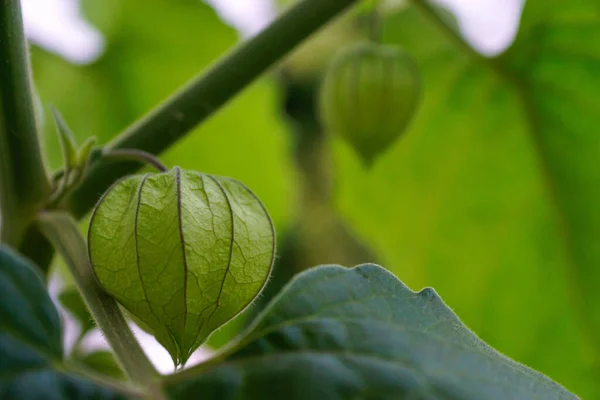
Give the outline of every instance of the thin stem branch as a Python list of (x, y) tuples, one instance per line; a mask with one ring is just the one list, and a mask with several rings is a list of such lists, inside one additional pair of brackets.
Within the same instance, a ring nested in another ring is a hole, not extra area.
[(18, 245), (27, 227), (34, 219), (37, 212), (43, 205), (50, 192), (50, 186), (39, 145), (37, 124), (35, 113), (27, 43), (24, 36), (20, 4), (19, 0), (1, 0), (0, 5), (0, 214), (2, 218), (0, 240), (12, 245)]
[(144, 387), (154, 386), (158, 374), (146, 356), (130, 329), (115, 300), (107, 294), (98, 283), (90, 264), (86, 245), (73, 219), (66, 212), (43, 212), (38, 218), (38, 223), (41, 231), (50, 241), (64, 259), (89, 309), (126, 373), (134, 383)]
[(141, 150), (135, 149), (116, 149), (114, 150), (110, 150), (103, 152), (103, 158), (109, 160), (128, 160), (137, 161), (143, 164), (148, 164), (152, 166), (160, 172), (165, 172), (169, 170), (158, 158), (151, 154), (147, 152)]
[[(354, 4), (358, 0), (305, 0), (291, 8), (262, 32), (233, 51), (200, 76), (193, 80), (117, 137), (110, 145), (110, 149), (134, 148), (156, 155), (168, 148), (192, 129), (212, 115), (221, 107), (300, 43), (332, 19)], [(107, 164), (100, 161), (91, 165), (89, 173), (83, 183), (73, 194), (69, 202), (69, 209), (78, 217), (85, 215), (97, 201), (99, 196), (117, 179), (138, 169), (138, 163), (124, 162)]]

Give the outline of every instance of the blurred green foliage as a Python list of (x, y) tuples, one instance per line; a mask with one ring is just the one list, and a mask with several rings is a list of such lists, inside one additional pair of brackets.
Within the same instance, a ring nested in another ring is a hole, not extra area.
[[(126, 397), (108, 385), (100, 385), (73, 372), (65, 365), (61, 322), (58, 312), (50, 298), (39, 270), (28, 260), (0, 243), (0, 279), (3, 295), (0, 307), (0, 319), (2, 323), (2, 334), (0, 338), (0, 355), (2, 353), (0, 394), (2, 398), (11, 399), (37, 398), (76, 399), (122, 399)], [(115, 366), (104, 357), (103, 371), (112, 374)], [(93, 356), (95, 362), (84, 362), (92, 368), (98, 364), (97, 356)]]
[(498, 60), (472, 58), (419, 11), (410, 8), (386, 20), (386, 41), (400, 44), (417, 58), (426, 90), (419, 114), (404, 138), (388, 151), (371, 171), (365, 171), (344, 143), (335, 143), (340, 181), (339, 206), (347, 220), (389, 267), (411, 287), (434, 286), (458, 315), (489, 344), (518, 360), (545, 372), (585, 398), (600, 398), (598, 380), (600, 324), (598, 320), (600, 299), (594, 287), (599, 280), (600, 172), (600, 147), (598, 103), (595, 93), (600, 90), (598, 50), (585, 40), (600, 36), (600, 15), (596, 4), (584, 1), (567, 6), (566, 1), (543, 2), (529, 1), (524, 11), (523, 26), (512, 48)]
[[(385, 19), (385, 42), (400, 44), (417, 59), (423, 78), (425, 94), (417, 117), (405, 135), (367, 171), (347, 144), (334, 140), (336, 204), (346, 224), (376, 253), (378, 260), (414, 289), (432, 285), (470, 328), (497, 350), (544, 373), (585, 398), (600, 398), (599, 371), (600, 359), (600, 300), (593, 287), (599, 282), (600, 205), (600, 137), (595, 130), (600, 124), (598, 41), (600, 37), (600, 10), (594, 1), (530, 0), (525, 9), (522, 29), (514, 46), (502, 57), (491, 62), (471, 57), (430, 20), (410, 6)], [(102, 31), (108, 43), (104, 56), (89, 66), (75, 66), (57, 56), (34, 48), (32, 58), (35, 81), (45, 109), (50, 103), (60, 110), (79, 141), (94, 134), (104, 143), (236, 44), (237, 34), (220, 21), (212, 9), (198, 1), (130, 0), (82, 0), (86, 17)], [(254, 84), (163, 156), (165, 163), (214, 174), (232, 176), (248, 185), (264, 202), (281, 232), (295, 223), (299, 182), (292, 155), (295, 143), (281, 111), (278, 81), (269, 75)], [(46, 118), (44, 128), (46, 146), (52, 167), (59, 167), (60, 153), (54, 125)]]
[[(75, 66), (57, 56), (35, 49), (32, 55), (32, 65), (39, 94), (44, 105), (52, 104), (60, 111), (79, 141), (90, 135), (97, 135), (100, 143), (106, 143), (120, 131), (210, 64), (237, 42), (237, 35), (234, 30), (221, 22), (210, 7), (196, 1), (180, 1), (168, 2), (160, 0), (122, 2), (86, 0), (83, 5), (89, 20), (106, 35), (107, 48), (101, 59), (88, 66)], [(210, 173), (235, 177), (252, 188), (266, 205), (276, 223), (280, 225), (289, 217), (289, 204), (293, 190), (290, 161), (287, 155), (288, 145), (283, 122), (272, 110), (277, 104), (276, 89), (272, 83), (264, 79), (256, 82), (209, 121), (172, 148), (163, 158), (167, 165), (177, 165)], [(57, 168), (60, 164), (60, 154), (54, 126), (47, 117), (44, 125), (45, 141), (52, 167)]]

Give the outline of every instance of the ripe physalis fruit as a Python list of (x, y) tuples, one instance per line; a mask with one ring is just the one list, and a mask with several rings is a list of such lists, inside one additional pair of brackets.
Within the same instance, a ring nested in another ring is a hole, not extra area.
[(371, 165), (375, 159), (393, 143), (405, 129), (415, 113), (420, 97), (421, 86), (418, 68), (410, 55), (395, 47), (369, 43), (360, 43), (342, 51), (331, 63), (322, 82), (320, 103), (322, 121), (328, 131), (342, 136), (360, 155), (367, 166)]
[(146, 325), (171, 355), (176, 366), (185, 364), (192, 352), (205, 342), (210, 334), (237, 315), (255, 299), (265, 285), (273, 264), (275, 248), (275, 235), (272, 221), (260, 200), (244, 185), (233, 179), (188, 171), (176, 167), (167, 172), (126, 177), (107, 191), (93, 212), (88, 235), (89, 256), (96, 275), (103, 288), (134, 316)]

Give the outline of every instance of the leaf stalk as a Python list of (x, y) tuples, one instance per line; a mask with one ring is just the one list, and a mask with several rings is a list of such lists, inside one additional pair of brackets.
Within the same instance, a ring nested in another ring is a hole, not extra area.
[(103, 158), (109, 160), (128, 160), (137, 161), (143, 164), (147, 164), (152, 166), (156, 169), (161, 172), (165, 172), (169, 170), (158, 158), (151, 154), (147, 152), (141, 150), (135, 149), (116, 149), (114, 150), (110, 150), (103, 152)]
[(55, 212), (42, 212), (38, 218), (38, 224), (41, 231), (63, 257), (92, 315), (114, 352), (125, 372), (135, 384), (145, 388), (154, 386), (159, 375), (136, 340), (115, 300), (106, 293), (99, 284), (94, 274), (87, 251), (87, 247), (72, 217), (64, 212), (59, 211)]

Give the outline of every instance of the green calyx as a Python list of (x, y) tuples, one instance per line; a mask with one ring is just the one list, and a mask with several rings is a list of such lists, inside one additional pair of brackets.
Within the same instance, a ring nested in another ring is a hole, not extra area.
[(360, 43), (345, 50), (333, 60), (324, 78), (321, 89), (321, 119), (327, 130), (344, 138), (359, 154), (368, 167), (378, 156), (391, 146), (407, 127), (416, 111), (421, 91), (421, 81), (418, 69), (410, 55), (396, 47), (367, 43)]
[(183, 170), (176, 167), (167, 172), (125, 177), (106, 192), (94, 211), (89, 228), (88, 241), (90, 259), (97, 277), (104, 289), (153, 332), (156, 338), (170, 353), (176, 366), (185, 364), (193, 351), (206, 341), (210, 334), (244, 310), (262, 290), (271, 271), (275, 249), (275, 233), (271, 219), (259, 199), (247, 188), (236, 180)]

